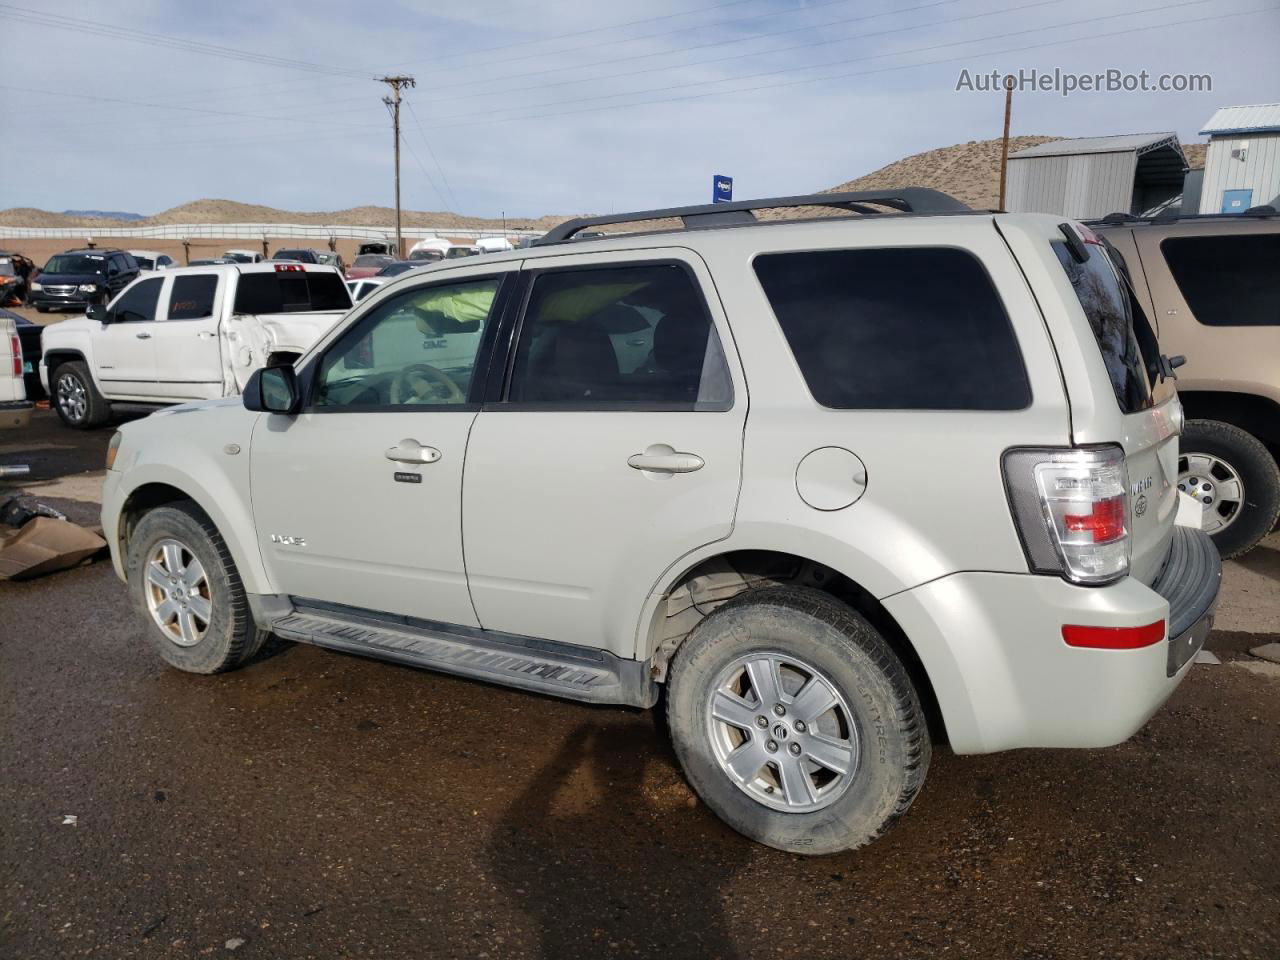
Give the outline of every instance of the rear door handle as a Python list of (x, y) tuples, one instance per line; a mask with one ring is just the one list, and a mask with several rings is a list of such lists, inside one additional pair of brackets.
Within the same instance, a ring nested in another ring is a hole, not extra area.
[(400, 441), (397, 445), (386, 450), (385, 457), (389, 460), (400, 462), (420, 464), (433, 463), (441, 459), (442, 455), (440, 451), (433, 447), (420, 444), (415, 439), (407, 438)]
[(651, 472), (669, 474), (682, 474), (697, 471), (705, 465), (705, 461), (694, 453), (678, 452), (667, 444), (657, 444), (648, 446), (643, 453), (635, 454), (628, 458), (627, 464), (634, 469)]
[(153, 336), (148, 332), (143, 331), (135, 333), (135, 337), (139, 339), (149, 339)]

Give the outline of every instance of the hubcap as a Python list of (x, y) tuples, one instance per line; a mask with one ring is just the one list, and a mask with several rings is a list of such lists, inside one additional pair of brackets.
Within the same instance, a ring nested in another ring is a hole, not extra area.
[(189, 647), (201, 642), (208, 628), (212, 614), (212, 600), (208, 582), (203, 566), (188, 547), (174, 539), (165, 539), (154, 545), (146, 565), (146, 592), (148, 607), (153, 618), (167, 638), (179, 646)]
[(1224, 460), (1211, 454), (1189, 453), (1179, 459), (1178, 489), (1192, 497), (1202, 505), (1202, 529), (1211, 535), (1222, 531), (1232, 524), (1240, 515), (1245, 499), (1244, 487), (1237, 470)]
[(75, 421), (82, 420), (86, 414), (88, 405), (86, 389), (79, 378), (69, 373), (65, 373), (57, 379), (57, 398), (59, 406), (68, 419)]
[(734, 661), (720, 674), (706, 710), (706, 723), (715, 755), (722, 770), (738, 788), (766, 806), (788, 812), (810, 812), (829, 806), (846, 790), (856, 774), (860, 754), (857, 728), (845, 697), (831, 681), (806, 662), (778, 651), (756, 652)]

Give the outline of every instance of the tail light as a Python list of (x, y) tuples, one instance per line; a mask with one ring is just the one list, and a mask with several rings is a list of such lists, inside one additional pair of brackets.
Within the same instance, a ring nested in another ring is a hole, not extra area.
[(19, 338), (15, 335), (11, 335), (12, 373), (14, 377), (21, 377), (23, 374), (23, 357)]
[(1126, 463), (1123, 450), (1116, 445), (1084, 448), (1024, 448), (1007, 451), (1002, 464), (1011, 507), (1030, 566), (1035, 573), (1057, 573), (1074, 582), (1094, 585), (1112, 582), (1128, 575), (1131, 552)]
[(305, 272), (302, 264), (278, 264), (274, 266), (276, 272)]

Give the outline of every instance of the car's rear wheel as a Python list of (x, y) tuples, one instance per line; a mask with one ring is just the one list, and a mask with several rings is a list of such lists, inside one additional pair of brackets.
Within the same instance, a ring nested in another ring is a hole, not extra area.
[(58, 365), (50, 376), (52, 389), (52, 402), (60, 417), (66, 425), (79, 429), (89, 429), (106, 423), (110, 416), (110, 405), (97, 389), (83, 361), (69, 361)]
[(127, 576), (143, 629), (153, 649), (170, 665), (188, 672), (210, 674), (232, 669), (256, 654), (269, 634), (253, 621), (239, 575), (223, 539), (207, 516), (191, 503), (178, 503), (152, 509), (139, 520), (130, 538), (127, 557)]
[(668, 694), (668, 719), (672, 740), (690, 783), (713, 811), (742, 834), (770, 846), (798, 853), (825, 854), (856, 848), (876, 839), (907, 810), (923, 783), (932, 749), (919, 700), (902, 664), (874, 628), (855, 611), (826, 594), (811, 589), (780, 587), (743, 593), (704, 619), (677, 653), (671, 670)]
[(1274, 528), (1280, 509), (1280, 470), (1270, 452), (1256, 437), (1234, 425), (1212, 420), (1187, 421), (1181, 437), (1177, 487), (1200, 503), (1202, 510), (1202, 528), (1214, 541), (1222, 557), (1231, 558), (1247, 552)]

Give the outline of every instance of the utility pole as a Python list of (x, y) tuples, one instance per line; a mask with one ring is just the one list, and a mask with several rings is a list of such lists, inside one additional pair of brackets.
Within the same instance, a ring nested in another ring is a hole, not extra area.
[(1007, 167), (1009, 151), (1009, 144), (1012, 98), (1015, 78), (1011, 75), (1006, 75), (1004, 82), (1006, 95), (1005, 100), (1003, 132), (1000, 167), (998, 211), (1005, 211)]
[(404, 259), (404, 254), (401, 230), (400, 154), (400, 114), (401, 92), (404, 87), (416, 87), (416, 82), (413, 77), (404, 75), (378, 77), (378, 82), (387, 83), (393, 90), (392, 96), (383, 98), (383, 103), (392, 109), (393, 119), (395, 183), (396, 240), (397, 258)]

